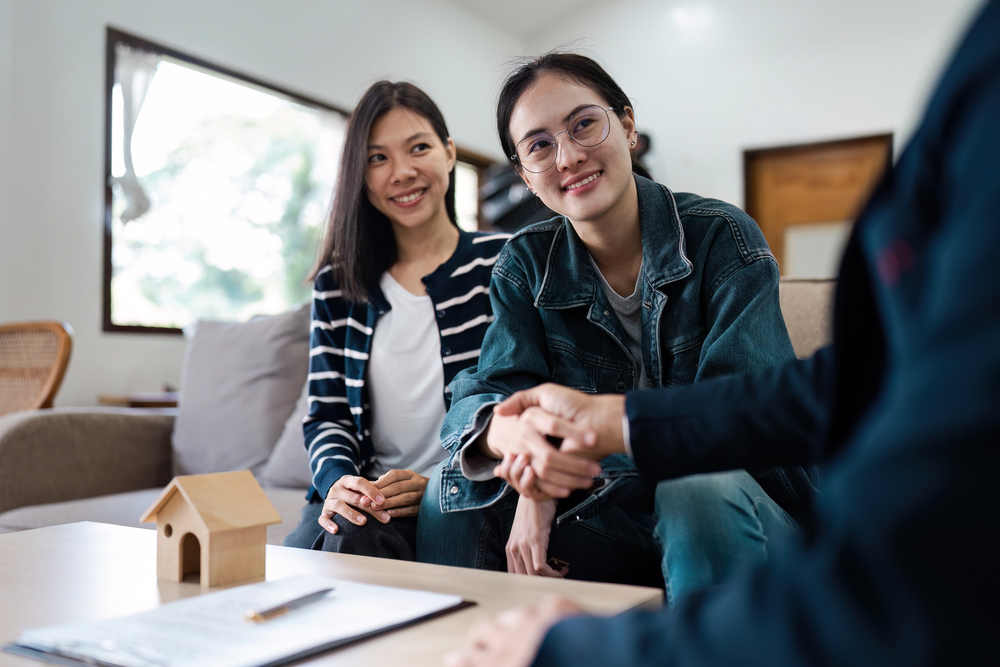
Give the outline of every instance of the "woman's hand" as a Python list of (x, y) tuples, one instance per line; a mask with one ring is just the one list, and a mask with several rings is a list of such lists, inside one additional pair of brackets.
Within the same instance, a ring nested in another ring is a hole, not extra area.
[(366, 518), (362, 512), (356, 511), (360, 509), (371, 515), (381, 522), (386, 524), (390, 519), (390, 514), (382, 509), (386, 499), (385, 494), (374, 484), (363, 477), (358, 476), (344, 475), (334, 483), (327, 495), (323, 509), (318, 520), (319, 524), (330, 533), (337, 533), (338, 528), (332, 517), (337, 514), (357, 525), (364, 525)]
[(625, 412), (625, 396), (608, 394), (600, 395), (587, 394), (552, 383), (546, 383), (533, 388), (517, 392), (501, 403), (494, 407), (494, 417), (524, 415), (540, 409), (564, 430), (574, 429), (575, 437), (565, 439), (561, 447), (563, 452), (594, 460), (599, 460), (611, 454), (625, 452), (622, 423)]
[(429, 479), (411, 470), (406, 470), (392, 470), (384, 474), (374, 482), (374, 485), (386, 499), (379, 507), (393, 517), (417, 516), (419, 510), (419, 506)]
[(518, 574), (537, 575), (561, 578), (567, 574), (568, 570), (556, 570), (547, 564), (547, 553), (550, 533), (556, 510), (557, 500), (539, 502), (520, 496), (511, 531), (505, 548), (508, 562), (508, 572)]
[(526, 455), (536, 472), (541, 471), (535, 484), (539, 492), (535, 499), (567, 497), (572, 489), (589, 488), (592, 484), (592, 478), (600, 473), (600, 466), (595, 462), (576, 456), (563, 453), (551, 444), (549, 438), (559, 439), (566, 443), (575, 443), (579, 440), (578, 448), (587, 446), (594, 441), (595, 435), (590, 431), (535, 406), (530, 406), (510, 415), (493, 414), (486, 433), (480, 437), (481, 447), (485, 446), (484, 453), (496, 459), (502, 459), (506, 455)]
[[(624, 412), (624, 397), (615, 395), (590, 395), (547, 382), (532, 389), (518, 392), (494, 408), (493, 423), (505, 424), (515, 417), (523, 417), (540, 410), (556, 423), (571, 422), (577, 430), (577, 437), (563, 439), (559, 451), (550, 446), (547, 457), (543, 448), (535, 446), (532, 452), (504, 451), (502, 460), (493, 473), (509, 483), (520, 494), (536, 500), (566, 496), (555, 491), (571, 488), (588, 488), (590, 481), (583, 487), (562, 472), (574, 458), (598, 460), (608, 455), (625, 452), (622, 427)], [(543, 456), (535, 456), (533, 452), (540, 452)], [(508, 445), (507, 450), (516, 449)], [(532, 418), (537, 423), (539, 418)]]
[(503, 458), (493, 471), (495, 476), (506, 481), (522, 496), (538, 502), (551, 501), (552, 497), (542, 491), (538, 485), (539, 481), (530, 464), (530, 456), (523, 454), (514, 455), (506, 453)]
[(382, 523), (388, 523), (392, 517), (415, 516), (429, 479), (411, 470), (391, 470), (372, 482), (363, 477), (344, 475), (331, 488), (318, 521), (322, 527), (332, 533), (336, 533), (338, 529), (332, 517), (337, 514), (357, 525), (364, 525), (366, 518), (362, 512), (368, 513)]

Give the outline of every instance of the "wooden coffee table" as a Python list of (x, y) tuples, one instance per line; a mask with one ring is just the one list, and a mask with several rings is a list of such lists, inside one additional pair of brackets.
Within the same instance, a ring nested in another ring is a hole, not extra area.
[[(0, 642), (15, 641), (23, 629), (72, 621), (106, 619), (149, 610), (162, 604), (207, 592), (196, 583), (171, 583), (156, 580), (156, 531), (87, 522), (82, 522), (0, 535)], [(271, 580), (301, 574), (314, 574), (374, 584), (455, 594), (479, 603), (473, 607), (316, 656), (309, 664), (379, 664), (388, 656), (406, 656), (406, 667), (439, 666), (445, 653), (459, 646), (473, 623), (512, 607), (533, 603), (553, 593), (571, 599), (594, 614), (612, 614), (634, 608), (656, 609), (662, 605), (662, 590), (651, 588), (558, 580), (311, 551), (267, 545), (266, 579)], [(36, 665), (41, 663), (0, 652), (0, 665)]]

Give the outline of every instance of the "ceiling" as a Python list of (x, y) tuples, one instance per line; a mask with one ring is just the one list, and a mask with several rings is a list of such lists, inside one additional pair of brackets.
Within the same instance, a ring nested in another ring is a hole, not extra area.
[(569, 12), (579, 9), (583, 6), (590, 4), (595, 0), (449, 0), (454, 4), (459, 5), (504, 29), (524, 41), (530, 41)]

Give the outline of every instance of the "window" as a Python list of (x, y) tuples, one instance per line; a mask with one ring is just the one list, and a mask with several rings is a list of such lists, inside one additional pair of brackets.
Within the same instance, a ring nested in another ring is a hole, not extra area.
[[(245, 320), (256, 314), (276, 314), (308, 299), (312, 287), (304, 282), (314, 259), (319, 236), (325, 223), (349, 114), (342, 110), (110, 28), (107, 34), (107, 119), (105, 225), (104, 331), (177, 333), (197, 319)], [(462, 150), (456, 176), (457, 206), (462, 227), (478, 228), (478, 174), (490, 161)]]

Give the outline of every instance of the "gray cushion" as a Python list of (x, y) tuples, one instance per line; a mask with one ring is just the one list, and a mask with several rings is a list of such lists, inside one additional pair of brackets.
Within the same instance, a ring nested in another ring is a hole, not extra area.
[[(0, 533), (5, 533), (81, 521), (93, 521), (133, 527), (154, 528), (154, 523), (140, 524), (139, 518), (157, 498), (162, 489), (156, 488), (72, 501), (20, 508), (0, 514)], [(298, 525), (301, 509), (305, 504), (305, 489), (265, 489), (266, 494), (282, 518), (283, 523), (267, 526), (267, 544), (281, 545), (286, 535)]]
[(262, 487), (281, 487), (308, 488), (312, 483), (308, 455), (304, 445), (303, 420), (308, 411), (308, 382), (305, 382), (293, 412), (286, 422), (282, 433), (262, 472), (261, 479)]
[(186, 351), (181, 386), (181, 402), (172, 437), (175, 474), (207, 473), (247, 469), (258, 475), (266, 462), (294, 406), (308, 371), (308, 357), (310, 312), (307, 306), (270, 317), (257, 317), (245, 323), (199, 321)]

